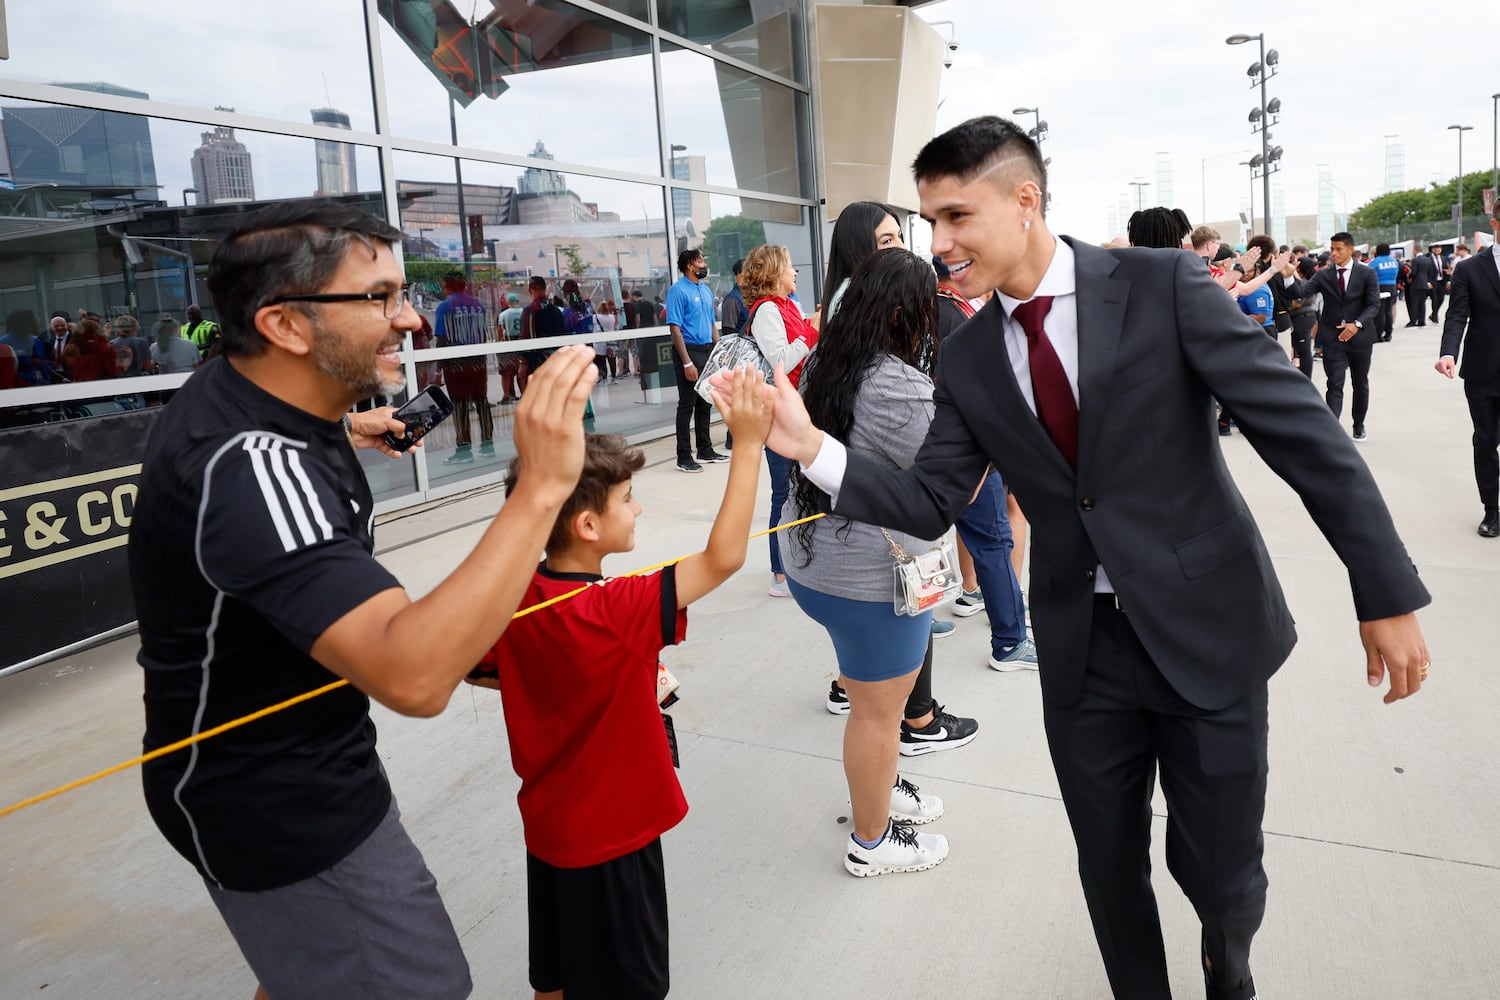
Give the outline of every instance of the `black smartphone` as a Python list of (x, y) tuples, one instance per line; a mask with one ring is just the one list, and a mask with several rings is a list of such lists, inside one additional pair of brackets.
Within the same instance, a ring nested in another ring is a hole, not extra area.
[(430, 430), (452, 414), (454, 408), (452, 402), (440, 386), (431, 385), (409, 400), (395, 411), (394, 416), (405, 424), (405, 437), (398, 437), (389, 431), (383, 435), (385, 443), (396, 451), (407, 451)]

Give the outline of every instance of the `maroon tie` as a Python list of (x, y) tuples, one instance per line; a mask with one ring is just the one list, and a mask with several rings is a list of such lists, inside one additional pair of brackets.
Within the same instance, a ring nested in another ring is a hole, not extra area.
[(1346, 269), (1341, 267), (1338, 269), (1339, 289), (1342, 296), (1346, 295)]
[(1044, 330), (1043, 324), (1052, 302), (1052, 296), (1038, 296), (1016, 307), (1012, 318), (1021, 325), (1027, 337), (1030, 374), (1038, 419), (1069, 464), (1076, 468), (1078, 447), (1078, 409), (1064, 368)]

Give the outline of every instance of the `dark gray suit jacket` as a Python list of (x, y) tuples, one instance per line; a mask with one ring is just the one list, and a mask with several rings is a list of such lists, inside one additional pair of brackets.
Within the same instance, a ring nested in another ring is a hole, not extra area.
[(1276, 671), (1296, 642), (1293, 623), (1261, 535), (1223, 460), (1212, 399), (1228, 405), (1263, 460), (1295, 489), (1350, 573), (1358, 618), (1367, 620), (1407, 613), (1429, 602), (1372, 476), (1316, 391), (1191, 254), (1176, 250), (1102, 250), (1067, 239), (1076, 254), (1080, 414), (1079, 467), (1069, 466), (1024, 401), (1008, 358), (998, 297), (943, 343), (939, 357), (934, 422), (911, 468), (887, 470), (851, 451), (835, 513), (932, 538), (955, 522), (989, 463), (1002, 473), (1034, 528), (1030, 596), (1044, 695), (1055, 704), (1071, 705), (1081, 691), (1089, 647), (1095, 568), (1102, 563), (1134, 629), (1163, 675), (1186, 700), (1207, 710), (1227, 706)]
[(1439, 355), (1457, 357), (1462, 342), (1463, 353), (1458, 375), (1465, 379), (1477, 382), (1500, 382), (1500, 275), (1495, 260), (1496, 249), (1492, 246), (1455, 266)]

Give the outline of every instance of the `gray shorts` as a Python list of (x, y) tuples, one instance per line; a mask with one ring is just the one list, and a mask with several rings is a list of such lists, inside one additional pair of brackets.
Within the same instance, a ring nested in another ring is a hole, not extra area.
[(469, 969), (453, 926), (439, 896), (435, 880), (401, 824), (394, 798), (386, 818), (352, 854), (322, 873), (276, 890), (247, 892), (227, 890), (208, 884), (209, 893), (243, 954), (271, 1000), (314, 998), (318, 1000), (409, 1000), (418, 996), (430, 1000), (461, 1000), (472, 993)]

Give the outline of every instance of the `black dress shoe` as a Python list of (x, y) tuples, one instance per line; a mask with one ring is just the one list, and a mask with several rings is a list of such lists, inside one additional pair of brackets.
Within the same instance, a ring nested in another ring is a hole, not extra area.
[(1490, 538), (1500, 536), (1500, 512), (1487, 512), (1477, 528), (1477, 532), (1481, 537)]
[(1418, 324), (1414, 322), (1409, 322), (1403, 325), (1407, 328), (1416, 327)]

